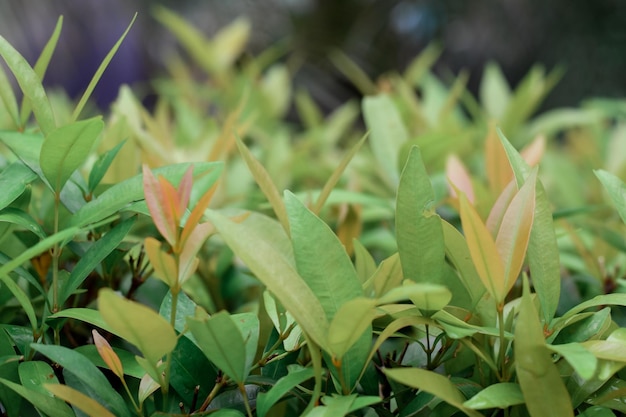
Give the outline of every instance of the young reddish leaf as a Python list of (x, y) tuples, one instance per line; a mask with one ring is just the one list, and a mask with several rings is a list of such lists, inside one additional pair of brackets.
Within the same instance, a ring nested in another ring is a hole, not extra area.
[(161, 176), (158, 176), (158, 182), (162, 195), (162, 199), (161, 203), (167, 219), (171, 224), (172, 229), (177, 232), (179, 224), (186, 207), (182, 207), (178, 199), (178, 190), (167, 179)]
[(498, 197), (492, 208), (486, 221), (486, 225), (491, 234), (495, 238), (497, 235), (506, 211), (517, 192), (517, 187), (515, 181), (511, 180)]
[(485, 154), (487, 178), (492, 191), (496, 193), (502, 192), (513, 177), (513, 172), (508, 160), (506, 152), (501, 142), (498, 137), (495, 125), (491, 124), (485, 142)]
[(188, 279), (195, 270), (197, 268), (198, 262), (196, 255), (210, 235), (216, 232), (215, 228), (212, 224), (207, 222), (199, 225), (194, 228), (184, 245), (180, 255), (178, 280), (181, 285)]
[(188, 240), (194, 231), (194, 230), (199, 223), (213, 196), (217, 188), (217, 184), (214, 184), (200, 199), (196, 204), (194, 208), (188, 217), (180, 237), (179, 243), (179, 247), (185, 247)]
[(179, 203), (178, 209), (181, 217), (182, 217), (189, 204), (193, 183), (193, 165), (190, 165), (188, 169), (185, 173), (178, 186), (177, 197), (176, 201)]
[(143, 169), (143, 180), (145, 200), (151, 215), (154, 223), (161, 234), (173, 247), (176, 242), (176, 234), (178, 225), (175, 225), (172, 218), (167, 216), (165, 196), (159, 182), (148, 167), (144, 164)]
[(171, 288), (177, 287), (178, 279), (178, 270), (174, 258), (161, 249), (161, 242), (151, 237), (147, 237), (144, 242), (144, 247), (152, 266), (156, 272), (156, 276)]
[(451, 186), (449, 188), (451, 194), (453, 198), (458, 198), (457, 191), (460, 191), (464, 193), (469, 201), (473, 204), (475, 203), (475, 198), (470, 176), (464, 165), (458, 157), (452, 154), (447, 157), (446, 164), (446, 175)]
[(535, 201), (535, 189), (537, 177), (537, 169), (535, 169), (515, 196), (511, 202), (504, 215), (496, 240), (496, 245), (504, 266), (505, 292), (505, 296), (514, 284), (521, 269), (526, 253), (527, 249), (534, 217)]
[(497, 302), (502, 302), (505, 296), (504, 279), (504, 266), (495, 242), (489, 231), (479, 216), (475, 209), (469, 202), (465, 194), (460, 194), (460, 215), (463, 229), (472, 260), (483, 283), (491, 295), (495, 298)]
[(92, 332), (94, 343), (100, 356), (106, 364), (111, 370), (118, 378), (123, 379), (124, 377), (124, 373), (122, 364), (119, 358), (110, 345), (98, 332), (95, 328)]

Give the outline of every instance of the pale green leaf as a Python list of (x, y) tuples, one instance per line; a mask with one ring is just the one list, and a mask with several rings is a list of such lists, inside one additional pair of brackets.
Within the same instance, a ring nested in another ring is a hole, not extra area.
[(594, 170), (594, 173), (604, 187), (617, 210), (623, 222), (626, 223), (626, 186), (622, 180), (616, 176), (604, 170)]
[(598, 365), (598, 361), (595, 355), (589, 350), (585, 348), (583, 344), (577, 343), (566, 343), (568, 344), (551, 345), (547, 345), (547, 348), (561, 355), (584, 380), (592, 379)]
[(465, 407), (477, 410), (496, 408), (506, 409), (509, 407), (516, 405), (524, 404), (524, 398), (518, 384), (514, 383), (497, 383), (488, 386), (470, 399), (464, 402)]
[(116, 334), (137, 347), (147, 360), (154, 365), (175, 348), (177, 340), (175, 331), (166, 320), (150, 308), (138, 303), (123, 298), (110, 289), (105, 288), (100, 290), (98, 300), (98, 307), (104, 321), (113, 329)]
[(335, 358), (340, 360), (370, 327), (372, 321), (376, 315), (374, 308), (376, 305), (376, 300), (359, 297), (346, 302), (339, 308), (332, 320), (328, 332), (328, 345), (330, 352)]
[(499, 66), (493, 62), (489, 62), (485, 67), (480, 86), (479, 96), (481, 104), (483, 105), (489, 117), (497, 120), (501, 120), (505, 113), (511, 97), (511, 90), (507, 81)]
[(515, 328), (515, 339), (514, 343), (515, 365), (518, 380), (528, 409), (532, 417), (573, 416), (572, 403), (568, 392), (546, 346), (542, 326), (530, 295), (528, 280), (524, 277), (524, 290), (517, 322)]
[(104, 128), (104, 124), (100, 117), (96, 117), (61, 127), (51, 132), (46, 138), (43, 143), (40, 156), (40, 164), (43, 173), (55, 192), (59, 194), (62, 188), (75, 170), (85, 162), (96, 140)]
[(469, 408), (464, 405), (465, 399), (460, 390), (449, 379), (444, 376), (431, 371), (417, 368), (396, 368), (394, 369), (383, 369), (385, 375), (398, 382), (409, 387), (421, 390), (432, 394), (462, 411), (470, 417), (481, 417), (482, 414)]
[(402, 172), (397, 194), (396, 207), (396, 233), (400, 258), (404, 277), (419, 283), (441, 283), (445, 252), (444, 238), (440, 216), (435, 212), (434, 201), (434, 191), (422, 160), (420, 151), (418, 147), (412, 147), (406, 164)]

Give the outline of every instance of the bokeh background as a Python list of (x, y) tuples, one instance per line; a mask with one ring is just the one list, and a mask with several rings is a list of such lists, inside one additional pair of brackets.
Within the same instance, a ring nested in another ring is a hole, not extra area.
[(445, 49), (434, 69), (441, 74), (454, 74), (464, 68), (470, 72), (469, 88), (476, 92), (484, 64), (489, 61), (498, 61), (511, 84), (516, 84), (535, 62), (543, 64), (548, 70), (560, 66), (565, 70), (563, 78), (544, 103), (543, 109), (577, 104), (589, 97), (624, 97), (626, 92), (626, 2), (622, 0), (573, 1), (569, 0), (191, 0), (166, 1), (128, 0), (68, 0), (40, 1), (2, 0), (0, 4), (0, 33), (31, 61), (35, 60), (52, 31), (59, 15), (64, 15), (64, 27), (57, 51), (45, 80), (47, 86), (63, 86), (72, 97), (79, 94), (85, 87), (101, 60), (125, 28), (136, 10), (139, 14), (137, 22), (109, 68), (95, 94), (98, 104), (105, 109), (116, 96), (119, 85), (123, 82), (146, 87), (146, 81), (163, 74), (166, 61), (180, 52), (172, 36), (151, 16), (153, 6), (160, 4), (180, 13), (209, 36), (239, 16), (245, 16), (252, 22), (253, 36), (248, 49), (253, 55), (279, 41), (287, 41), (292, 54), (297, 54), (300, 63), (295, 78), (296, 83), (305, 86), (322, 107), (329, 110), (358, 93), (329, 61), (328, 52), (338, 48), (355, 61), (373, 78), (387, 71), (401, 71), (428, 43), (437, 42)]

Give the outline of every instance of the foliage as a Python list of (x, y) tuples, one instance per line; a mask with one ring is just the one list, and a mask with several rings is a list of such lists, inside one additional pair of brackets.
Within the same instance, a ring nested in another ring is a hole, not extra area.
[[(112, 48), (76, 106), (53, 100), (41, 83), (61, 31), (62, 18), (34, 68), (0, 36), (0, 53), (24, 95), (20, 105), (5, 70), (0, 66), (2, 169), (0, 173), (0, 315), (0, 401), (6, 415), (93, 416), (257, 415), (356, 416), (521, 416), (614, 415), (625, 412), (626, 333), (621, 312), (626, 303), (621, 281), (626, 250), (623, 238), (626, 209), (623, 153), (615, 154), (623, 134), (623, 108), (616, 102), (594, 101), (584, 107), (532, 116), (558, 76), (535, 67), (516, 90), (511, 90), (496, 65), (488, 66), (477, 101), (465, 89), (466, 75), (462, 74), (448, 86), (428, 71), (439, 51), (431, 46), (402, 74), (370, 80), (346, 57), (337, 52), (333, 62), (367, 94), (361, 108), (368, 135), (358, 129), (359, 108), (350, 102), (325, 118), (305, 91), (293, 97), (303, 129), (284, 121), (293, 96), (288, 65), (277, 62), (281, 47), (237, 65), (251, 28), (241, 19), (209, 40), (171, 12), (158, 8), (155, 16), (175, 34), (207, 77), (198, 81), (183, 61), (173, 61), (171, 79), (158, 81), (159, 98), (154, 110), (148, 111), (126, 86), (108, 116), (80, 118), (89, 96), (128, 30)], [(618, 210), (607, 209), (604, 196)]]

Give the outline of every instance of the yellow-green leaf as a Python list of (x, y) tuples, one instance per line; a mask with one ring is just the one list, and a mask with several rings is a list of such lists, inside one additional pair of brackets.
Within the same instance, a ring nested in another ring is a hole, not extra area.
[(529, 412), (532, 417), (551, 417), (558, 416), (563, 417), (574, 416), (570, 396), (562, 380), (558, 370), (552, 361), (551, 352), (547, 349), (542, 326), (531, 298), (528, 280), (524, 278), (524, 289), (518, 318), (515, 329), (514, 349), (516, 374)]
[(57, 397), (72, 404), (91, 417), (115, 417), (110, 411), (96, 401), (82, 393), (68, 386), (59, 384), (44, 384), (45, 388)]
[(106, 288), (99, 291), (98, 308), (104, 320), (116, 334), (136, 346), (149, 362), (155, 364), (164, 356), (172, 351), (176, 347), (177, 339), (175, 331), (165, 319), (147, 306), (123, 298), (110, 289)]
[(341, 359), (350, 348), (363, 334), (366, 330), (370, 328), (371, 322), (375, 317), (375, 313), (374, 308), (376, 304), (375, 300), (359, 297), (342, 304), (331, 321), (328, 333), (328, 344), (330, 351), (336, 358)]
[(508, 293), (514, 284), (520, 271), (525, 258), (534, 217), (535, 203), (535, 192), (537, 173), (536, 168), (512, 200), (503, 217), (496, 239), (496, 245), (504, 266), (505, 291), (504, 296)]
[(505, 296), (504, 266), (495, 242), (492, 236), (473, 206), (469, 202), (463, 193), (460, 198), (460, 213), (463, 229), (472, 260), (475, 266), (479, 276), (489, 293), (499, 302), (503, 301)]
[(176, 287), (178, 282), (178, 273), (175, 259), (168, 253), (161, 249), (162, 245), (159, 241), (151, 237), (149, 237), (144, 240), (144, 247), (151, 264), (155, 271), (156, 277), (162, 281), (171, 288)]

